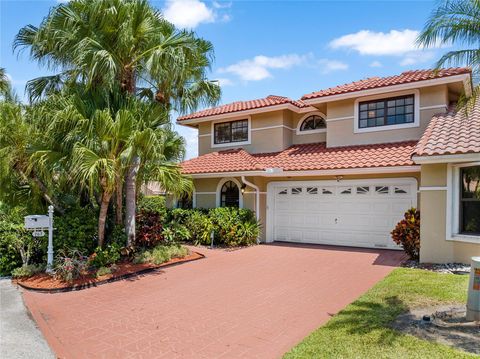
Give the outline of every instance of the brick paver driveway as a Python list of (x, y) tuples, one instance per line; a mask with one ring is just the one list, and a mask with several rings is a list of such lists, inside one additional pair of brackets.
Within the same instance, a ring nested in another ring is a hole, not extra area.
[(382, 250), (367, 250), (321, 246), (263, 245), (229, 252), (221, 250), (200, 250), (207, 258), (173, 267), (132, 280), (126, 280), (76, 292), (56, 294), (24, 292), (24, 299), (50, 345), (59, 357), (69, 358), (156, 358), (160, 357), (171, 358), (231, 358), (246, 357), (271, 358), (278, 357), (389, 273), (404, 258), (401, 252)]

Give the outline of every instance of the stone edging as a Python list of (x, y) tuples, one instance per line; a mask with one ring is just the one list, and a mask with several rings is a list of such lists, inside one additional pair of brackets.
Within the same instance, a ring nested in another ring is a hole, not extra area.
[(107, 279), (96, 282), (89, 283), (85, 283), (80, 285), (75, 285), (70, 287), (56, 288), (44, 289), (46, 288), (36, 288), (25, 285), (15, 281), (15, 284), (27, 290), (32, 291), (39, 293), (48, 293), (53, 294), (58, 293), (62, 293), (81, 290), (121, 280), (127, 279), (132, 277), (141, 275), (156, 271), (163, 268), (171, 267), (185, 263), (196, 261), (205, 258), (204, 254), (197, 252), (192, 252), (200, 256), (197, 258), (177, 261), (172, 263), (162, 264), (156, 267), (146, 268), (136, 272), (121, 275), (112, 277)]

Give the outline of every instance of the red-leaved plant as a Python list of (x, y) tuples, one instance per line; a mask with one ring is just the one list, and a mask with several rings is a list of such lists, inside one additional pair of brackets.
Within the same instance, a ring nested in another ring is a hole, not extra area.
[(392, 238), (395, 243), (402, 246), (405, 252), (411, 259), (415, 260), (419, 260), (420, 244), (420, 212), (415, 208), (411, 208), (404, 214), (404, 219), (399, 222), (391, 233)]
[(152, 248), (164, 240), (162, 233), (163, 231), (162, 221), (162, 217), (158, 213), (150, 211), (141, 210), (136, 216), (137, 226), (136, 241), (135, 245), (142, 247), (148, 248)]

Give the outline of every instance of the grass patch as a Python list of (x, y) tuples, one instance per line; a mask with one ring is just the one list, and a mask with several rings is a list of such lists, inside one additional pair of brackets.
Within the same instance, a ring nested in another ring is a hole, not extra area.
[(325, 325), (316, 330), (283, 357), (288, 359), (295, 358), (435, 358), (471, 358), (475, 356), (451, 348), (447, 346), (418, 339), (412, 336), (404, 334), (389, 328), (389, 324), (395, 320), (397, 316), (411, 308), (447, 303), (466, 302), (466, 294), (468, 283), (468, 276), (462, 276), (450, 274), (443, 274), (415, 269), (399, 268), (394, 271), (365, 294), (337, 314)]
[(159, 245), (154, 248), (150, 250), (145, 250), (135, 256), (134, 263), (152, 263), (158, 265), (169, 261), (174, 258), (182, 258), (188, 255), (188, 250), (186, 247), (176, 244), (169, 245)]

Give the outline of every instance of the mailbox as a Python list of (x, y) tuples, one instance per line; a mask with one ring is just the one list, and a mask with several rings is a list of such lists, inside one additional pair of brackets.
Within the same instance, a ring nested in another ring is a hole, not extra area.
[(32, 229), (49, 228), (49, 216), (45, 215), (28, 215), (30, 216), (25, 216), (25, 229)]

